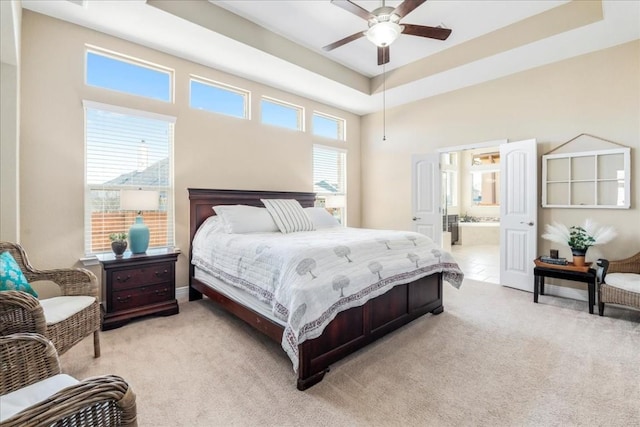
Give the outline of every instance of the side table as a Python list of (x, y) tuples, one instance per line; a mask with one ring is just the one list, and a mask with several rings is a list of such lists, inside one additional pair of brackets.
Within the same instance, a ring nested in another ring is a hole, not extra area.
[(564, 270), (559, 268), (535, 266), (534, 269), (534, 303), (538, 303), (538, 295), (544, 295), (544, 281), (545, 277), (555, 278), (580, 282), (587, 283), (588, 285), (588, 306), (590, 315), (594, 313), (593, 307), (595, 303), (596, 276), (596, 272), (593, 268), (585, 272), (581, 271)]
[(102, 326), (102, 330), (107, 330), (119, 327), (134, 318), (151, 314), (164, 315), (171, 315), (179, 313), (179, 307), (175, 295), (175, 265), (179, 252), (172, 249), (152, 249), (143, 254), (133, 254), (126, 252), (121, 258), (111, 254), (100, 254), (98, 258), (103, 267), (103, 279), (104, 293), (103, 304), (105, 309)]

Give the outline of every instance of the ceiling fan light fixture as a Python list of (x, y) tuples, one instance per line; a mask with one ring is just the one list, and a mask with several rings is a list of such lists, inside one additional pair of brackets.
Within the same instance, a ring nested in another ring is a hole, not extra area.
[(398, 38), (402, 31), (402, 27), (398, 23), (386, 21), (387, 22), (379, 22), (369, 28), (365, 34), (368, 39), (378, 47), (384, 47), (388, 46)]

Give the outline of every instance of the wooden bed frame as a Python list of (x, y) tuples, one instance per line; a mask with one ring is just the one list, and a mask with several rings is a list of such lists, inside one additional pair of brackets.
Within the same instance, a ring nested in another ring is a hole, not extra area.
[[(404, 285), (399, 285), (359, 307), (354, 307), (340, 313), (335, 318), (325, 329), (320, 337), (299, 344), (299, 364), (297, 386), (298, 390), (304, 390), (321, 381), (331, 364), (354, 352), (386, 334), (427, 313), (439, 314), (443, 311), (442, 292), (442, 273), (438, 273)], [(261, 198), (297, 199), (303, 207), (313, 206), (316, 193), (196, 189), (189, 188), (190, 206), (190, 242), (192, 242), (197, 229), (205, 219), (215, 214), (212, 207), (218, 205), (242, 204), (262, 207)], [(203, 294), (215, 301), (222, 307), (280, 344), (284, 330), (282, 326), (221, 294), (194, 277), (194, 267), (190, 262), (189, 293), (189, 300), (201, 299)]]

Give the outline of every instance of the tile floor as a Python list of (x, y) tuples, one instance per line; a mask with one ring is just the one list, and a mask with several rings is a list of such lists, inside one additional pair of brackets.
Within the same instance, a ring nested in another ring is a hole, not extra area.
[(500, 249), (498, 245), (472, 245), (468, 246), (460, 245), (452, 245), (451, 252), (464, 274), (466, 278), (481, 281), (500, 284)]

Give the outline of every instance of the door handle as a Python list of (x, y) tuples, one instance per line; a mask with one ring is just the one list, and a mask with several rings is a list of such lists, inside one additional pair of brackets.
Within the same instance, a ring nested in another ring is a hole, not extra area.
[(533, 226), (534, 224), (534, 222), (532, 221), (527, 222), (521, 221), (520, 224), (526, 224), (530, 226)]
[(417, 217), (414, 216), (412, 219), (414, 221), (421, 219), (423, 218)]

